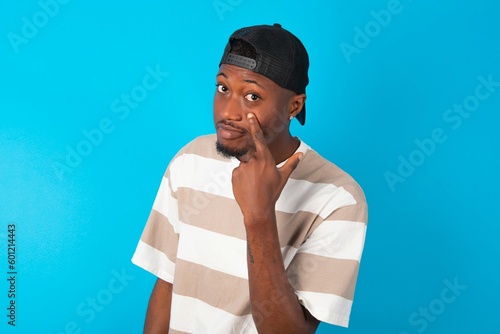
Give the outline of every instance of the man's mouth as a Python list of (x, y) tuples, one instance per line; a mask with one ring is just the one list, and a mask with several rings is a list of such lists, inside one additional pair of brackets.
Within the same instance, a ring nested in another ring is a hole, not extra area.
[(219, 138), (230, 140), (239, 138), (246, 134), (247, 130), (244, 129), (236, 126), (228, 122), (221, 121), (217, 123), (216, 127)]

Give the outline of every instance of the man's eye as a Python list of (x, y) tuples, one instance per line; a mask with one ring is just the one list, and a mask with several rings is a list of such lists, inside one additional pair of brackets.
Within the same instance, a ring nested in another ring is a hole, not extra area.
[(249, 101), (257, 101), (261, 98), (258, 95), (250, 93), (245, 96), (245, 100), (246, 99)]
[(227, 91), (227, 87), (226, 87), (221, 84), (216, 84), (218, 92), (223, 93), (225, 93)]

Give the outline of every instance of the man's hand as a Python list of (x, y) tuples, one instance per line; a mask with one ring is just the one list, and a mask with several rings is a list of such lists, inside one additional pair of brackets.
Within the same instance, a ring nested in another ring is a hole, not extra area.
[(263, 132), (257, 119), (254, 114), (250, 113), (247, 115), (250, 126), (250, 133), (256, 149), (251, 150), (244, 156), (240, 158), (240, 166), (234, 169), (232, 175), (232, 183), (234, 196), (245, 218), (261, 217), (263, 213), (274, 212), (275, 204), (279, 197), (288, 179), (293, 171), (297, 166), (303, 154), (299, 153), (292, 155), (282, 167), (278, 168), (268, 147)]

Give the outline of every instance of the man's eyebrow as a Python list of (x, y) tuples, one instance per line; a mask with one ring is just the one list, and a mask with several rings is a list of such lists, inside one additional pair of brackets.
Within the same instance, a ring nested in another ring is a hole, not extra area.
[(221, 73), (218, 73), (216, 77), (221, 76), (225, 77), (226, 79), (227, 77), (227, 75), (223, 72), (219, 72)]
[(255, 84), (264, 89), (264, 87), (257, 82), (258, 81), (247, 79), (246, 79), (242, 81), (250, 83)]

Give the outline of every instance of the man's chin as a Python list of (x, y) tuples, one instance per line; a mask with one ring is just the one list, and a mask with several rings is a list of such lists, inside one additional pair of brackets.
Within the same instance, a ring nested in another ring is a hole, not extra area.
[(215, 144), (216, 144), (216, 149), (219, 154), (224, 157), (229, 158), (236, 157), (234, 158), (239, 158), (247, 154), (249, 150), (248, 148), (229, 147), (228, 145), (222, 144), (218, 139)]

